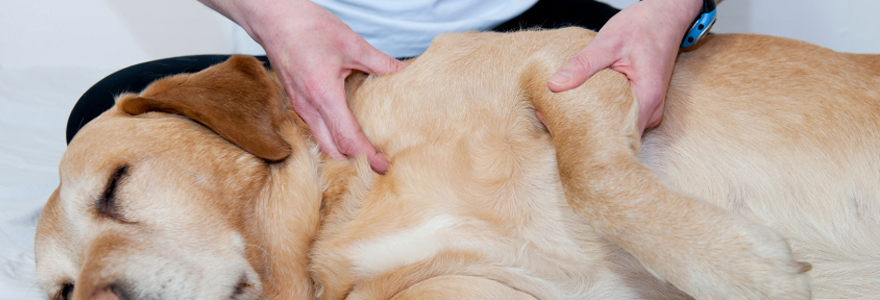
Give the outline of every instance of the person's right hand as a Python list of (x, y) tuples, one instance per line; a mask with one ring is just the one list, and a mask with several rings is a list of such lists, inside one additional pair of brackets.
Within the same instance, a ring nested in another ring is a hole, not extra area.
[(579, 86), (596, 73), (607, 68), (617, 71), (627, 76), (639, 107), (638, 132), (643, 133), (645, 129), (657, 126), (660, 122), (664, 106), (664, 101), (682, 38), (689, 28), (702, 5), (701, 0), (647, 0), (638, 2), (622, 10), (609, 20), (582, 51), (573, 57), (549, 80), (548, 86), (552, 92), (562, 92)]
[(384, 175), (390, 163), (366, 138), (348, 106), (345, 97), (344, 80), (354, 70), (381, 75), (391, 73), (403, 68), (407, 65), (374, 48), (333, 14), (329, 11), (307, 0), (288, 1), (268, 0), (199, 0), (208, 6), (223, 14), (243, 27), (265, 50), (274, 69), (291, 99), (294, 109), (310, 127), (312, 133), (323, 152), (336, 159), (365, 154), (373, 170)]

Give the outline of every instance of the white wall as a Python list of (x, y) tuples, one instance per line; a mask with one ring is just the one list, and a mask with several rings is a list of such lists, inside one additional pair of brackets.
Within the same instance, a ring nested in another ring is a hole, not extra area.
[[(788, 37), (806, 41), (834, 49), (838, 51), (866, 53), (880, 53), (880, 19), (877, 15), (880, 10), (880, 1), (874, 0), (726, 0), (717, 6), (717, 21), (712, 31), (718, 33), (757, 33)], [(639, 1), (633, 0), (607, 0), (606, 3), (622, 8)]]
[(193, 0), (3, 0), (0, 3), (0, 68), (57, 67), (91, 67), (115, 69), (147, 60), (177, 55), (236, 52), (236, 45), (232, 38), (235, 24)]
[[(1, 0), (0, 4), (0, 68), (61, 67), (89, 67), (115, 69), (147, 60), (180, 55), (214, 53), (255, 53), (261, 50), (235, 25), (194, 0)], [(880, 18), (875, 15), (880, 9), (880, 0), (728, 0), (718, 6), (719, 16), (714, 32), (753, 32), (785, 36), (805, 40), (841, 51), (880, 53)], [(607, 0), (610, 4), (624, 8), (635, 0)]]

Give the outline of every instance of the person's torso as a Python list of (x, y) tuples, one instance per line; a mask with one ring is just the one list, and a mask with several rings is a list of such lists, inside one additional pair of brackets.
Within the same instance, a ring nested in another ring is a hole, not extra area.
[(371, 45), (393, 57), (410, 57), (419, 55), (426, 49), (434, 37), (443, 33), (490, 29), (519, 15), (534, 5), (538, 0), (387, 0), (383, 1), (367, 0), (311, 0), (328, 9), (368, 41)]

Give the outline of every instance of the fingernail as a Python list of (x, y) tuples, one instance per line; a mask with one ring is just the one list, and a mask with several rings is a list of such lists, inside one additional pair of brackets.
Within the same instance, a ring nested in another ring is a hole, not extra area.
[(562, 85), (568, 82), (572, 79), (572, 75), (570, 73), (563, 71), (559, 71), (550, 78), (549, 82), (550, 82), (557, 85)]

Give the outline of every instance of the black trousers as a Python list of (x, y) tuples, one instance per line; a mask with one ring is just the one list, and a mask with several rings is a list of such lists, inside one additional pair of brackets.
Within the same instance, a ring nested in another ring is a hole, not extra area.
[[(231, 55), (195, 55), (155, 60), (131, 66), (116, 72), (99, 81), (84, 93), (74, 106), (68, 120), (66, 131), (67, 144), (69, 143), (77, 132), (90, 121), (113, 106), (116, 96), (124, 92), (140, 92), (150, 83), (160, 78), (175, 74), (197, 72), (218, 63), (225, 61)], [(533, 28), (541, 28), (548, 29), (575, 26), (598, 30), (619, 10), (606, 4), (590, 0), (540, 0), (537, 4), (519, 16), (496, 27), (492, 30), (502, 32)], [(257, 56), (268, 68), (269, 64), (266, 56)]]

